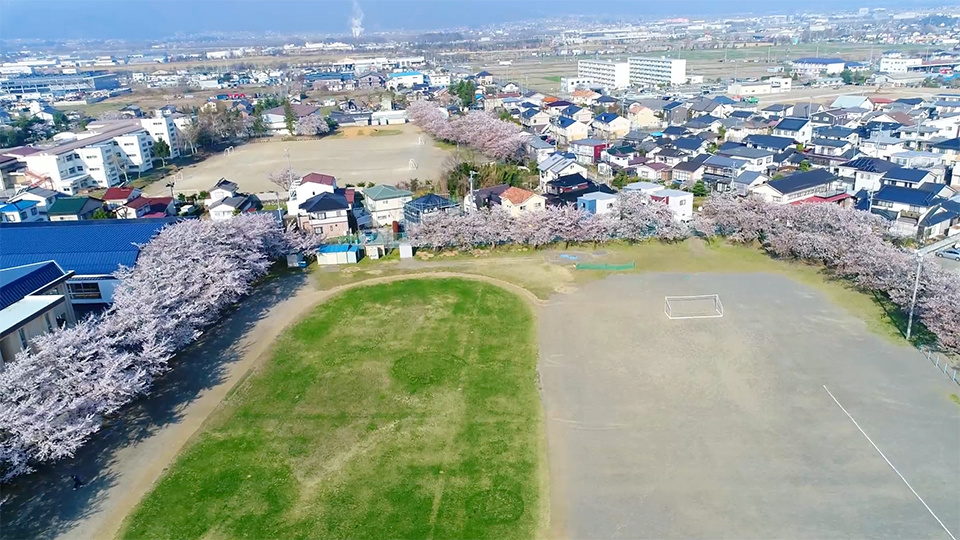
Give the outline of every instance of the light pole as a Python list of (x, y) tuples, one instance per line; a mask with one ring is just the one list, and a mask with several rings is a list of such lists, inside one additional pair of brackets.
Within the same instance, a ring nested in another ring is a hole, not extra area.
[(909, 341), (911, 337), (914, 314), (920, 279), (923, 256), (922, 252), (916, 252), (917, 265), (915, 279), (910, 307), (906, 332), (906, 339)]

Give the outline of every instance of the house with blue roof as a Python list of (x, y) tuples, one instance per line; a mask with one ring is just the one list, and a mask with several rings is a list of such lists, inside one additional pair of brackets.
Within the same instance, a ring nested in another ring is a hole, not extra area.
[(386, 84), (387, 87), (393, 90), (396, 90), (400, 88), (412, 88), (416, 85), (421, 85), (425, 84), (423, 73), (418, 71), (402, 71), (388, 74)]
[(0, 203), (0, 222), (5, 223), (26, 223), (40, 221), (44, 221), (47, 217), (39, 211), (39, 205), (37, 201), (33, 200), (19, 200), (4, 204)]
[(67, 281), (73, 276), (73, 272), (66, 272), (54, 261), (43, 261), (35, 263), (0, 269), (0, 371), (5, 364), (14, 360), (17, 354), (28, 348), (30, 341), (38, 336), (75, 323), (76, 318), (67, 288)]
[(838, 193), (842, 191), (842, 184), (837, 176), (824, 169), (816, 169), (810, 171), (794, 173), (782, 179), (773, 181), (753, 187), (751, 192), (761, 197), (768, 202), (779, 204), (789, 204), (814, 197), (825, 198)]
[(64, 271), (73, 273), (67, 284), (71, 302), (75, 305), (88, 304), (104, 306), (112, 302), (113, 291), (118, 281), (114, 275), (122, 266), (131, 267), (135, 265), (142, 246), (148, 242), (165, 227), (179, 221), (179, 217), (156, 219), (62, 221), (7, 224), (0, 224), (0, 270), (53, 260)]
[(576, 140), (588, 138), (589, 134), (589, 127), (584, 123), (580, 122), (568, 117), (559, 116), (551, 119), (550, 123), (546, 126), (545, 131), (552, 135), (555, 140), (560, 144), (567, 145)]
[(460, 207), (456, 202), (436, 194), (427, 194), (415, 199), (411, 200), (404, 205), (404, 219), (407, 224), (418, 224), (428, 219), (432, 216), (441, 213), (456, 213), (460, 211)]
[(560, 115), (566, 117), (585, 123), (589, 123), (593, 117), (592, 112), (588, 109), (583, 108), (572, 104), (560, 110)]
[(920, 238), (938, 235), (960, 220), (960, 203), (949, 199), (956, 197), (957, 192), (946, 184), (927, 183), (912, 187), (904, 187), (884, 184), (870, 199), (870, 211), (891, 221), (895, 231)]
[(596, 116), (593, 121), (592, 126), (598, 136), (608, 139), (618, 139), (627, 135), (631, 129), (631, 122), (626, 118), (615, 113), (607, 112)]
[(929, 170), (919, 169), (897, 166), (886, 173), (881, 179), (881, 184), (902, 187), (915, 187), (922, 184), (936, 182), (938, 178)]
[(779, 153), (796, 146), (796, 141), (789, 137), (784, 137), (769, 135), (749, 135), (742, 141), (746, 146), (768, 150)]
[(779, 121), (773, 129), (772, 134), (774, 136), (789, 138), (805, 145), (811, 141), (813, 130), (813, 124), (806, 118), (787, 117)]
[(885, 174), (898, 166), (891, 162), (877, 158), (862, 156), (841, 164), (837, 166), (838, 174), (850, 188), (853, 193), (863, 190), (870, 192), (877, 191), (881, 186), (881, 180)]

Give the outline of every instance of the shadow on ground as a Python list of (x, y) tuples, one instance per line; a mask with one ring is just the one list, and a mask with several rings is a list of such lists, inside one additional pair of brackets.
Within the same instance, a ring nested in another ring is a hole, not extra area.
[[(139, 398), (106, 423), (74, 457), (38, 467), (36, 472), (2, 488), (0, 499), (5, 501), (0, 508), (0, 536), (6, 540), (19, 539), (49, 539), (67, 533), (80, 521), (97, 512), (102, 495), (116, 484), (116, 453), (149, 437), (158, 430), (180, 419), (183, 409), (206, 390), (222, 382), (229, 366), (243, 357), (244, 349), (240, 344), (242, 337), (276, 305), (286, 299), (307, 282), (307, 274), (285, 272), (260, 284), (251, 296), (245, 299), (223, 317), (219, 323), (208, 329), (198, 341), (173, 359), (171, 371), (156, 381), (150, 395)], [(70, 475), (79, 476), (87, 484), (75, 491)]]

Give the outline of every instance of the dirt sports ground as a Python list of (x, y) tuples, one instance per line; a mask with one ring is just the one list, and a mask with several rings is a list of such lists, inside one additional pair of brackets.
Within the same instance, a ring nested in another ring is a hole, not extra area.
[[(665, 274), (617, 275), (588, 284), (572, 294), (552, 296), (540, 311), (540, 360), (552, 484), (553, 518), (551, 536), (581, 538), (945, 538), (960, 533), (960, 487), (957, 458), (960, 441), (960, 406), (945, 397), (956, 389), (954, 383), (916, 360), (916, 350), (893, 344), (869, 332), (864, 323), (831, 304), (820, 292), (774, 274)], [(723, 318), (671, 320), (664, 315), (665, 295), (719, 294), (723, 305)]]
[[(392, 185), (414, 178), (423, 180), (436, 179), (441, 175), (444, 162), (450, 152), (439, 147), (427, 136), (422, 136), (419, 130), (412, 124), (346, 128), (336, 135), (316, 140), (282, 141), (280, 137), (265, 142), (251, 143), (236, 147), (231, 155), (220, 154), (183, 169), (183, 179), (176, 182), (175, 190), (189, 193), (210, 189), (222, 176), (237, 183), (241, 192), (255, 193), (273, 190), (277, 187), (268, 180), (268, 174), (287, 165), (286, 151), (288, 150), (290, 164), (299, 173), (317, 172), (334, 175), (341, 184), (367, 182)], [(164, 181), (154, 183), (148, 190), (157, 195), (165, 191)], [(416, 161), (416, 168), (411, 170), (410, 159)]]

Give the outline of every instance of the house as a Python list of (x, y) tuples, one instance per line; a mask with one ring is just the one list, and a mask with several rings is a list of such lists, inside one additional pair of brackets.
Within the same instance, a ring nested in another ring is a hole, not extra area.
[(539, 128), (548, 124), (549, 124), (551, 118), (549, 114), (541, 110), (533, 108), (531, 108), (522, 112), (520, 116), (520, 122), (523, 127), (532, 128)]
[(351, 231), (349, 210), (350, 206), (345, 195), (332, 192), (322, 192), (302, 202), (299, 208), (298, 220), (301, 227), (325, 238), (333, 238), (347, 235)]
[(236, 196), (238, 192), (238, 184), (221, 177), (218, 181), (209, 191), (209, 199), (205, 200), (205, 205), (209, 206), (220, 200)]
[(805, 172), (797, 172), (779, 180), (773, 180), (767, 183), (758, 185), (752, 188), (751, 192), (759, 196), (768, 202), (780, 204), (787, 204), (813, 197), (834, 195), (838, 192), (839, 178), (825, 169), (817, 169)]
[(589, 134), (589, 127), (585, 124), (567, 117), (557, 117), (552, 119), (546, 129), (553, 134), (555, 139), (561, 144), (569, 144), (573, 141), (587, 138)]
[(652, 201), (658, 202), (667, 205), (677, 220), (683, 222), (687, 222), (693, 219), (693, 194), (689, 192), (672, 189), (662, 189), (649, 194)]
[[(263, 206), (259, 198), (255, 195), (238, 194), (238, 195), (224, 199), (219, 200), (209, 207), (209, 211), (210, 219), (214, 221), (232, 219), (236, 214), (262, 211)], [(136, 200), (131, 203), (132, 205)]]
[(633, 127), (646, 128), (659, 127), (662, 122), (657, 116), (656, 111), (640, 103), (636, 102), (630, 105), (627, 110), (627, 118)]
[(384, 88), (386, 80), (382, 74), (371, 71), (370, 72), (366, 72), (359, 75), (355, 78), (356, 84), (358, 89), (371, 89)]
[(587, 124), (593, 119), (593, 113), (588, 109), (582, 108), (576, 105), (571, 104), (560, 111), (560, 115)]
[(720, 180), (727, 186), (731, 180), (747, 170), (747, 162), (743, 160), (719, 155), (711, 155), (703, 161), (703, 179), (709, 183), (715, 183)]
[(531, 136), (527, 138), (526, 142), (524, 144), (527, 156), (535, 160), (538, 164), (542, 162), (556, 151), (555, 145), (540, 138)]
[(744, 146), (731, 146), (718, 150), (717, 155), (732, 158), (746, 162), (746, 170), (754, 171), (762, 173), (767, 171), (772, 166), (775, 153), (770, 150), (763, 149)]
[(703, 178), (704, 172), (704, 166), (703, 162), (695, 161), (690, 160), (678, 163), (673, 166), (672, 178), (675, 183), (681, 183), (686, 186), (691, 186)]
[[(944, 184), (929, 183), (913, 187), (905, 187), (886, 185), (880, 188), (871, 198), (870, 211), (892, 221), (894, 229), (900, 233), (922, 238), (931, 236), (943, 230), (944, 221), (927, 218), (933, 209), (941, 209), (945, 203), (947, 211), (954, 207), (955, 202), (948, 200), (956, 196), (956, 191)], [(948, 220), (957, 218), (947, 215)], [(925, 226), (920, 225), (925, 221)]]
[(689, 157), (690, 153), (673, 148), (664, 148), (653, 154), (654, 161), (664, 163), (672, 167), (685, 160)]
[(75, 274), (64, 270), (54, 261), (45, 261), (0, 269), (0, 372), (6, 364), (12, 362), (20, 352), (28, 349), (31, 341), (40, 335), (75, 324), (76, 318), (68, 292), (66, 283)]
[(803, 76), (813, 78), (817, 78), (823, 75), (827, 76), (840, 74), (846, 68), (846, 63), (843, 59), (837, 58), (804, 57), (792, 61), (793, 71)]
[(803, 144), (810, 142), (812, 138), (812, 131), (813, 127), (810, 121), (805, 118), (797, 118), (789, 117), (783, 119), (773, 128), (772, 135), (779, 137), (789, 138)]
[(371, 216), (371, 225), (375, 227), (389, 226), (394, 222), (402, 222), (404, 215), (404, 205), (412, 200), (413, 192), (386, 185), (377, 185), (363, 190), (364, 206)]
[(687, 136), (693, 134), (690, 130), (684, 127), (680, 126), (670, 126), (661, 131), (661, 133), (664, 138), (672, 139), (676, 139)]
[(498, 194), (492, 201), (498, 201), (499, 205), (512, 216), (516, 217), (524, 213), (541, 211), (545, 208), (546, 202), (544, 197), (531, 191), (517, 187), (509, 187)]
[(46, 216), (39, 212), (37, 201), (29, 200), (22, 200), (5, 203), (0, 203), (0, 222), (7, 223), (26, 223), (46, 220)]
[(451, 200), (435, 194), (427, 194), (415, 199), (411, 200), (404, 205), (404, 219), (407, 224), (417, 224), (429, 219), (432, 216), (441, 213), (447, 213), (458, 212), (460, 209), (458, 204)]
[(828, 108), (831, 109), (849, 109), (853, 108), (874, 109), (875, 104), (869, 97), (858, 95), (841, 95), (834, 100)]
[(815, 113), (810, 116), (810, 121), (817, 125), (838, 126), (845, 125), (848, 121), (848, 115), (844, 110), (838, 109), (832, 109)]
[(837, 169), (839, 175), (854, 193), (863, 190), (873, 192), (881, 188), (881, 181), (882, 177), (897, 166), (891, 162), (876, 158), (868, 157), (862, 157), (840, 164)]
[(672, 145), (675, 149), (691, 155), (695, 155), (705, 152), (709, 145), (707, 141), (699, 136), (693, 136), (691, 137), (682, 137), (673, 141)]
[(664, 189), (663, 185), (651, 182), (640, 181), (628, 184), (624, 186), (622, 191), (627, 193), (632, 192), (636, 192), (648, 194)]
[(794, 106), (789, 104), (772, 104), (766, 107), (765, 107), (759, 111), (759, 115), (766, 119), (782, 119), (792, 115), (793, 113)]
[(576, 200), (576, 205), (578, 209), (591, 214), (604, 214), (612, 212), (615, 208), (617, 197), (615, 194), (598, 191), (592, 193), (588, 193), (578, 196)]
[[(291, 135), (286, 124), (286, 117), (285, 106), (280, 106), (264, 111), (263, 115), (264, 121), (273, 134)], [(289, 105), (294, 117), (294, 125), (298, 121), (306, 117), (320, 114), (320, 108), (303, 104), (291, 104)]]
[(666, 163), (650, 161), (634, 167), (638, 177), (645, 180), (660, 182), (666, 182), (672, 180), (672, 167)]
[(45, 216), (48, 210), (58, 198), (66, 197), (65, 194), (52, 190), (39, 187), (31, 187), (18, 193), (7, 202), (28, 201), (33, 201), (37, 203), (37, 210)]
[(758, 148), (779, 153), (791, 148), (796, 147), (796, 142), (793, 138), (769, 135), (750, 135), (744, 138), (743, 143), (747, 146), (754, 148)]
[(932, 152), (916, 151), (903, 151), (890, 155), (890, 161), (900, 166), (910, 168), (932, 169), (943, 167), (943, 156)]
[(921, 184), (928, 183), (933, 183), (937, 181), (936, 176), (931, 172), (926, 170), (909, 168), (898, 166), (891, 169), (880, 178), (880, 183), (885, 186), (887, 185), (903, 187), (915, 187)]
[(107, 189), (103, 197), (104, 202), (109, 209), (114, 209), (123, 205), (141, 196), (142, 193), (140, 189), (132, 187), (115, 187)]
[(745, 196), (752, 191), (753, 188), (767, 182), (770, 178), (758, 172), (749, 170), (741, 173), (736, 177), (731, 180), (730, 189), (741, 196)]
[(83, 196), (68, 197), (58, 198), (48, 210), (47, 214), (50, 221), (75, 221), (91, 219), (94, 213), (98, 210), (103, 209), (104, 204), (102, 200), (91, 197)]
[(570, 142), (570, 149), (576, 157), (578, 163), (590, 165), (595, 164), (601, 160), (601, 154), (612, 144), (608, 141), (589, 138), (584, 138)]
[(313, 197), (322, 193), (334, 193), (337, 189), (337, 181), (334, 176), (321, 173), (311, 172), (291, 184), (288, 195), (287, 210), (290, 215), (299, 215), (304, 213), (300, 208), (301, 203)]
[(906, 141), (902, 139), (884, 134), (880, 134), (870, 138), (861, 140), (858, 148), (860, 152), (870, 157), (881, 158), (887, 159), (894, 154), (899, 153), (905, 150)]
[(604, 184), (597, 184), (580, 174), (574, 174), (561, 177), (548, 183), (547, 185), (545, 197), (547, 205), (553, 206), (576, 205), (578, 198), (584, 195), (597, 192), (616, 193), (615, 190)]
[(418, 71), (401, 71), (388, 74), (387, 79), (385, 84), (387, 88), (395, 91), (401, 89), (410, 89), (425, 84), (425, 77), (423, 73)]
[[(144, 197), (140, 196), (116, 208), (116, 214), (118, 219), (162, 218), (176, 215), (176, 201), (171, 197)], [(213, 215), (211, 212), (211, 217), (213, 220)], [(221, 201), (226, 200), (230, 199), (221, 199)]]
[(616, 114), (607, 112), (599, 115), (593, 120), (593, 127), (599, 136), (608, 139), (616, 139), (621, 138), (631, 131), (631, 122), (627, 119)]
[(854, 129), (841, 126), (829, 125), (827, 126), (815, 126), (813, 132), (813, 138), (818, 139), (839, 140), (849, 142), (855, 146), (859, 143), (860, 137), (858, 131)]
[(546, 183), (561, 176), (580, 173), (586, 173), (587, 169), (575, 161), (571, 154), (566, 155), (559, 153), (555, 153), (539, 164), (538, 167), (540, 178), (539, 190), (543, 193)]
[(487, 71), (484, 70), (477, 73), (474, 77), (477, 85), (482, 86), (490, 85), (494, 84), (494, 76)]
[(705, 115), (690, 120), (683, 125), (690, 133), (698, 134), (707, 131), (716, 132), (722, 124), (721, 119), (710, 115)]
[(0, 224), (0, 268), (4, 269), (41, 262), (54, 261), (65, 271), (73, 273), (67, 283), (69, 297), (74, 306), (82, 305), (88, 308), (102, 307), (112, 302), (113, 291), (118, 282), (114, 274), (123, 266), (133, 267), (143, 246), (164, 227), (177, 222), (177, 218), (165, 219), (57, 221), (16, 224)]

